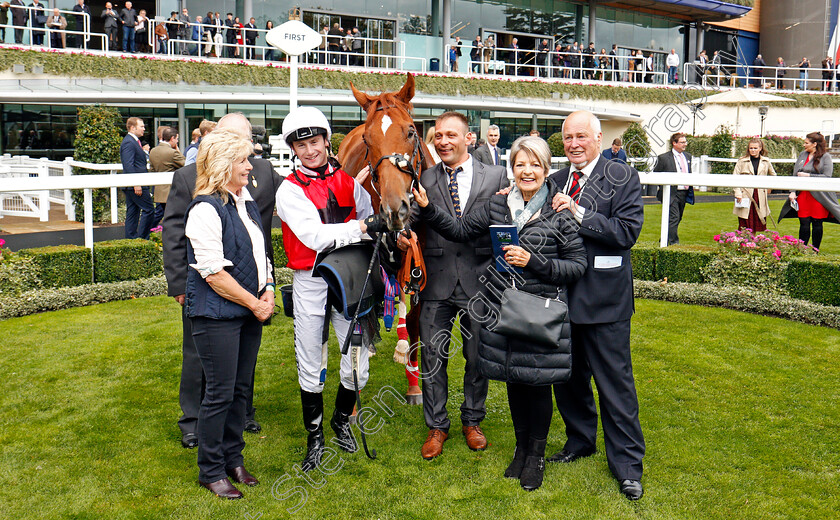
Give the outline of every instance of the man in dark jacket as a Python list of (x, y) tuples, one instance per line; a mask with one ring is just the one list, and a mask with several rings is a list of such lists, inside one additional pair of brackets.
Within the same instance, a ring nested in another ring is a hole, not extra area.
[[(423, 381), (422, 385), (424, 416), (429, 432), (420, 452), (424, 459), (431, 459), (440, 455), (450, 427), (446, 405), (448, 397), (447, 363), (451, 356), (450, 345), (451, 332), (456, 316), (460, 316), (463, 354), (466, 360), (463, 384), (464, 401), (461, 407), (462, 431), (471, 450), (486, 449), (487, 441), (479, 425), (484, 418), (488, 381), (478, 373), (478, 339), (480, 324), (471, 318), (468, 311), (469, 302), (482, 287), (479, 276), (493, 260), (489, 235), (466, 243), (456, 243), (447, 240), (430, 228), (426, 228), (426, 244), (423, 253), (428, 275), (426, 287), (420, 294), (422, 305), (419, 327)], [(435, 123), (435, 148), (442, 161), (421, 174), (421, 181), (432, 204), (446, 208), (452, 216), (459, 216), (479, 207), (492, 195), (509, 184), (505, 168), (485, 165), (471, 157), (467, 151), (467, 137), (471, 134), (466, 117), (458, 112), (446, 112), (438, 117)]]
[(594, 42), (590, 42), (587, 49), (583, 50), (584, 58), (585, 78), (591, 80), (594, 76), (596, 65), (596, 61), (595, 56), (597, 52), (595, 48)]
[(255, 18), (251, 17), (249, 21), (245, 26), (245, 59), (255, 59), (255, 46), (258, 35), (257, 28), (255, 24)]
[(133, 6), (131, 1), (125, 3), (125, 7), (120, 12), (120, 18), (123, 28), (122, 52), (135, 53), (135, 28), (137, 24), (137, 13)]
[(629, 252), (641, 232), (644, 216), (640, 182), (635, 170), (617, 161), (606, 161), (600, 155), (602, 133), (598, 119), (591, 112), (579, 111), (569, 115), (563, 126), (564, 148), (571, 165), (550, 177), (563, 192), (554, 197), (554, 208), (561, 212), (568, 211), (579, 224), (579, 233), (587, 250), (587, 268), (583, 277), (569, 287), (569, 309), (571, 324), (573, 366), (571, 380), (554, 386), (557, 405), (566, 427), (567, 440), (562, 450), (546, 461), (568, 463), (595, 453), (598, 418), (591, 385), (593, 377), (598, 391), (607, 462), (623, 493), (629, 500), (638, 500), (644, 494), (641, 482), (645, 444), (639, 420), (639, 407), (632, 370), (630, 350), (630, 320), (634, 310), (633, 281)]
[[(125, 238), (129, 239), (138, 238), (148, 239), (154, 212), (154, 206), (149, 186), (135, 186), (124, 188), (126, 203)], [(137, 117), (129, 117), (126, 124), (128, 132), (120, 145), (120, 156), (123, 169), (122, 173), (147, 173), (147, 155), (140, 142), (140, 138), (145, 134), (145, 128), (144, 121)]]
[(235, 55), (235, 51), (237, 42), (236, 30), (234, 18), (232, 13), (227, 13), (227, 17), (224, 24), (226, 28), (225, 34), (226, 48), (225, 56), (232, 59)]
[(38, 0), (34, 0), (30, 5), (29, 16), (31, 20), (32, 32), (32, 45), (43, 45), (44, 33), (43, 29), (45, 26), (46, 19), (45, 6)]
[(754, 79), (753, 81), (755, 87), (759, 88), (762, 86), (762, 82), (764, 67), (766, 67), (766, 63), (763, 59), (762, 55), (758, 54), (753, 63), (753, 70), (752, 75)]
[(118, 32), (120, 20), (117, 14), (114, 10), (111, 2), (106, 2), (105, 7), (101, 14), (101, 17), (104, 21), (104, 30), (108, 37), (108, 50), (116, 50), (118, 47)]
[[(85, 28), (85, 14), (88, 15), (88, 20), (91, 15), (90, 7), (85, 4), (85, 0), (77, 0), (77, 4), (73, 6), (72, 10), (77, 13), (74, 17), (75, 19), (75, 25), (73, 30), (78, 31), (83, 31)], [(73, 46), (78, 48), (82, 47), (84, 40), (84, 36), (80, 34), (71, 35), (71, 41), (75, 42)]]
[[(174, 297), (183, 307), (188, 267), (184, 216), (191, 201), (196, 179), (196, 167), (194, 163), (176, 170), (167, 200), (162, 232), (164, 270), (168, 287), (168, 295)], [(179, 400), (183, 415), (177, 423), (182, 433), (182, 447), (195, 448), (199, 443), (195, 433), (201, 401), (204, 393), (204, 379), (201, 364), (192, 339), (192, 332), (189, 319), (182, 313), (183, 329), (183, 360), (179, 394)], [(260, 211), (261, 223), (266, 242), (266, 250), (274, 267), (273, 249), (271, 243), (271, 222), (274, 210), (276, 191), (282, 181), (269, 162), (262, 159), (249, 158), (253, 168), (249, 174), (248, 188)], [(251, 127), (247, 119), (241, 114), (228, 114), (219, 120), (216, 128), (226, 128), (235, 130), (251, 138)], [(254, 420), (253, 395), (253, 380), (249, 391), (245, 430), (253, 433), (261, 430), (260, 425)]]
[(29, 17), (28, 9), (23, 9), (25, 3), (21, 0), (11, 0), (10, 7), (12, 14), (12, 20), (15, 27), (14, 34), (15, 43), (22, 44), (24, 31), (23, 27), (26, 27)]

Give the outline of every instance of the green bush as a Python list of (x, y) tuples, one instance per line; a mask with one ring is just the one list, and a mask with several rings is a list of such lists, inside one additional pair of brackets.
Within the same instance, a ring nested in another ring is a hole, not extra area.
[(562, 134), (561, 132), (557, 132), (548, 137), (547, 142), (549, 146), (552, 157), (565, 157), (565, 152)]
[(655, 262), (656, 272), (655, 279), (660, 280), (666, 279), (671, 282), (701, 283), (706, 281), (701, 271), (717, 256), (716, 248), (706, 246), (686, 245), (677, 245), (659, 249)]
[[(622, 139), (628, 158), (652, 158), (656, 155), (652, 151), (651, 146), (644, 129), (638, 122), (632, 122), (627, 129), (622, 135)], [(650, 165), (646, 163), (637, 163), (633, 166), (639, 171), (650, 171)]]
[(346, 136), (347, 135), (339, 132), (331, 134), (330, 142), (331, 150), (334, 155), (338, 154), (339, 147)]
[(271, 233), (271, 239), (273, 248), (275, 268), (286, 267), (288, 260), (283, 246), (282, 233), (282, 228), (272, 228)]
[[(79, 108), (74, 147), (74, 160), (100, 164), (120, 163), (119, 149), (124, 132), (119, 131), (122, 123), (121, 117), (116, 108), (94, 105)], [(102, 222), (110, 218), (110, 194), (108, 189), (92, 189), (93, 215), (94, 221)], [(73, 190), (73, 199), (76, 211), (76, 219), (80, 221), (84, 218), (83, 201), (83, 190)], [(109, 174), (105, 171), (74, 168), (74, 175), (86, 175)]]
[(147, 278), (162, 273), (162, 259), (161, 252), (157, 245), (152, 241), (140, 239), (121, 239), (109, 241), (97, 242), (94, 246), (93, 254), (94, 270), (94, 282), (99, 283), (106, 283)]
[(837, 258), (825, 257), (815, 258), (794, 258), (787, 264), (784, 274), (788, 293), (792, 297), (827, 305), (840, 306), (840, 262)]
[[(710, 140), (710, 144), (709, 155), (713, 157), (726, 158), (732, 158), (733, 137), (731, 131), (727, 125), (720, 125)], [(711, 173), (718, 174), (731, 174), (733, 169), (733, 165), (729, 163), (713, 163), (711, 167)]]
[(635, 279), (646, 280), (657, 280), (656, 275), (656, 260), (660, 247), (655, 244), (637, 244), (630, 250), (633, 276)]
[(112, 301), (163, 295), (167, 294), (167, 284), (163, 275), (141, 280), (110, 283), (91, 284), (74, 287), (65, 287), (53, 289), (44, 289), (27, 292), (15, 297), (0, 297), (0, 320), (29, 315), (39, 312), (51, 311), (75, 307), (79, 307)]
[(9, 296), (16, 296), (24, 292), (40, 288), (40, 283), (34, 263), (31, 257), (21, 255), (10, 252), (6, 250), (0, 250), (0, 297)]
[(712, 307), (725, 308), (769, 316), (773, 316), (809, 324), (840, 329), (840, 309), (833, 307), (796, 299), (767, 290), (739, 287), (721, 287), (711, 284), (670, 283), (635, 280), (634, 291), (636, 297)]
[(68, 287), (91, 283), (92, 279), (92, 261), (90, 252), (86, 247), (71, 245), (63, 245), (20, 250), (18, 254), (31, 258), (42, 287), (48, 288), (61, 287)]

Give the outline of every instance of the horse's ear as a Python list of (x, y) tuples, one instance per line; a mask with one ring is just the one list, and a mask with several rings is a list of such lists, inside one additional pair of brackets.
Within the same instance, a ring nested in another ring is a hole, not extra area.
[(403, 101), (404, 103), (409, 104), (413, 98), (415, 93), (415, 83), (414, 76), (408, 72), (406, 82), (402, 88), (397, 94), (397, 98)]
[(371, 103), (373, 102), (373, 98), (362, 92), (356, 89), (350, 81), (350, 87), (353, 94), (355, 98), (361, 107), (366, 111)]

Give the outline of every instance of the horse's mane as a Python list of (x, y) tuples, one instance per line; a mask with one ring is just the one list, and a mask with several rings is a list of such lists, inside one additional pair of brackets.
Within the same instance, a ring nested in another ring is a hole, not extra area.
[(398, 98), (396, 92), (386, 92), (383, 93), (373, 100), (368, 108), (368, 113), (372, 115), (381, 107), (385, 108), (393, 106), (398, 107), (404, 107), (410, 115), (413, 115), (413, 105), (409, 102), (407, 103)]

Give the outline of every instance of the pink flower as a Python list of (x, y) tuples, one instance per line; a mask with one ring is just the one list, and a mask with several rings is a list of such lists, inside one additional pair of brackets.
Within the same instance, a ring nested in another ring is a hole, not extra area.
[(777, 249), (775, 249), (773, 253), (773, 255), (777, 258), (781, 258), (782, 254), (781, 250)]
[(718, 235), (714, 235), (713, 240), (718, 241), (720, 241), (721, 237), (721, 236), (719, 233)]
[(1, 239), (0, 240), (0, 248), (2, 248), (5, 244), (5, 240)]
[(753, 248), (757, 247), (755, 243), (753, 242), (745, 242), (747, 243), (743, 244), (745, 248), (746, 247), (749, 248)]

